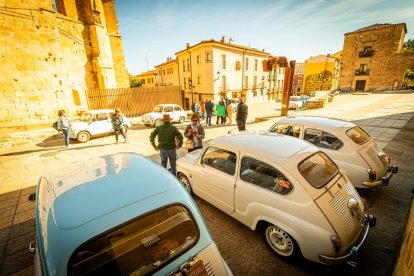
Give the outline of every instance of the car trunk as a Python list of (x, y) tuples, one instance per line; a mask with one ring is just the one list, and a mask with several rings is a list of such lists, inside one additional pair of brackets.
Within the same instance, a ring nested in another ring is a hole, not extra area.
[[(323, 188), (319, 189), (319, 197), (315, 198), (315, 202), (326, 217), (342, 242), (342, 250), (346, 250), (355, 242), (362, 230), (361, 226), (364, 220), (364, 206), (357, 192), (350, 182), (339, 172), (330, 183)], [(354, 209), (348, 208), (348, 202), (351, 198), (355, 198), (358, 204)]]
[(375, 142), (371, 139), (370, 141), (365, 144), (362, 148), (358, 150), (358, 153), (367, 161), (368, 165), (372, 170), (376, 172), (376, 179), (374, 180), (379, 180), (386, 172), (388, 165), (389, 162), (386, 157), (379, 157), (378, 154), (383, 151), (377, 146)]

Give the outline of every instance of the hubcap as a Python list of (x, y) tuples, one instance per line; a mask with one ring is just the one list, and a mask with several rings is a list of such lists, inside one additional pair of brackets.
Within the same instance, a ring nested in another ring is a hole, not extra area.
[(188, 180), (185, 176), (180, 176), (180, 178), (179, 178), (181, 182), (182, 182), (185, 187), (187, 191), (191, 192), (191, 188), (190, 184)]
[(271, 226), (266, 229), (266, 238), (270, 246), (279, 254), (284, 256), (288, 256), (292, 254), (293, 252), (293, 242), (290, 237), (286, 232), (279, 228), (275, 226)]

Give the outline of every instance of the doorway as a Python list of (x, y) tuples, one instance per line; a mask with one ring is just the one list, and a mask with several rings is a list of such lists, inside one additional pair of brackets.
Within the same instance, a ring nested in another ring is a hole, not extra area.
[(363, 91), (365, 90), (366, 80), (357, 80), (356, 83), (355, 87), (355, 91)]

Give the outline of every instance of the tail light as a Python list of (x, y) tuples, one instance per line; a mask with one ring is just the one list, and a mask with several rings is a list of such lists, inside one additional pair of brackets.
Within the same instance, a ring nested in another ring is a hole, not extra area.
[(342, 244), (341, 239), (337, 237), (334, 235), (333, 234), (330, 238), (333, 244), (334, 248), (335, 253), (336, 252), (339, 252)]
[(369, 180), (376, 180), (376, 171), (375, 171), (371, 169), (367, 169), (368, 174), (369, 176)]

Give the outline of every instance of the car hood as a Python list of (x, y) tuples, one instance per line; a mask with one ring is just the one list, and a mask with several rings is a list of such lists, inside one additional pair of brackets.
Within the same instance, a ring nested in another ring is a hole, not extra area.
[(181, 165), (188, 164), (194, 164), (199, 157), (202, 151), (202, 149), (198, 149), (192, 152), (188, 153), (182, 157), (177, 160), (177, 164), (179, 165), (180, 163)]
[(162, 117), (162, 113), (158, 112), (149, 112), (151, 113), (147, 113), (143, 115), (143, 117), (148, 116), (155, 118), (160, 118)]

